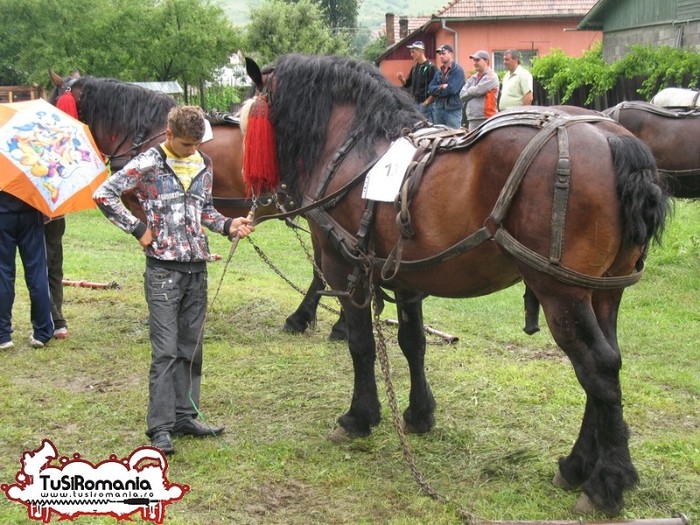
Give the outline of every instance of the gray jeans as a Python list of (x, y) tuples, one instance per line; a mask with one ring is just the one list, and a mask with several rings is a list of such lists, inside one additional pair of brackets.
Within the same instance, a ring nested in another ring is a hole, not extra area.
[(203, 326), (207, 305), (207, 272), (187, 273), (155, 266), (147, 266), (144, 276), (145, 293), (149, 311), (150, 338), (152, 349), (149, 382), (149, 402), (147, 418), (147, 435), (151, 437), (157, 432), (163, 430), (171, 431), (176, 424), (196, 416), (199, 405), (202, 363)]

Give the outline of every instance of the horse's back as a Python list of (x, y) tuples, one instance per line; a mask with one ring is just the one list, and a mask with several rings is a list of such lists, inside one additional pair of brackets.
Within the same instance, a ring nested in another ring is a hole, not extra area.
[[(414, 241), (405, 242), (403, 253), (405, 261), (425, 258), (447, 249), (487, 225), (494, 227), (493, 216), (503, 192), (513, 191), (512, 201), (495, 214), (503, 212), (502, 227), (523, 245), (545, 257), (550, 255), (556, 186), (561, 183), (556, 170), (564, 163), (571, 165), (566, 196), (566, 216), (562, 223), (565, 247), (559, 264), (586, 275), (602, 276), (616, 261), (623, 238), (620, 204), (617, 197), (617, 180), (608, 135), (629, 133), (613, 122), (605, 122), (601, 125), (585, 123), (566, 126), (568, 147), (563, 151), (556, 130), (535, 153), (519, 184), (510, 182), (522, 153), (541, 130), (533, 126), (517, 125), (500, 127), (487, 133), (470, 147), (440, 154), (424, 173), (420, 186), (411, 205), (412, 228), (415, 232)], [(435, 295), (460, 296), (482, 295), (507, 287), (520, 278), (520, 267), (514, 258), (494, 242), (484, 242), (465, 253), (439, 264), (435, 271), (445, 276), (443, 283), (426, 276), (399, 275), (399, 279), (422, 279), (434, 286), (428, 292)], [(392, 206), (385, 206), (379, 216), (386, 225), (381, 230), (390, 232), (396, 213)], [(377, 244), (381, 251), (388, 252), (397, 240), (392, 236)], [(626, 265), (632, 267), (639, 254), (631, 250)], [(471, 279), (456, 279), (457, 274), (464, 274), (465, 268)]]

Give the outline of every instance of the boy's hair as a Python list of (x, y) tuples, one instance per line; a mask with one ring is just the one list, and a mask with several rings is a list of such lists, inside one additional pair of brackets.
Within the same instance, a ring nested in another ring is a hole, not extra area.
[(168, 127), (175, 137), (184, 137), (199, 140), (203, 138), (205, 131), (204, 112), (197, 106), (175, 106), (168, 112)]

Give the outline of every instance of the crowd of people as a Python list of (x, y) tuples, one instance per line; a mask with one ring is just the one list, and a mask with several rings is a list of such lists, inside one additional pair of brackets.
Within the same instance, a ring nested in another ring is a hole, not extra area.
[(454, 49), (448, 44), (438, 47), (436, 51), (439, 62), (438, 66), (430, 62), (425, 53), (426, 49), (424, 42), (415, 40), (408, 48), (415, 63), (407, 78), (401, 71), (396, 75), (402, 85), (413, 96), (418, 108), (429, 122), (457, 129), (464, 127), (471, 131), (498, 112), (515, 107), (531, 105), (533, 101), (533, 76), (521, 63), (522, 59), (521, 53), (515, 49), (509, 49), (503, 53), (503, 64), (505, 71), (502, 81), (491, 65), (491, 56), (486, 50), (478, 50), (469, 57), (473, 62), (473, 74), (467, 77), (464, 70), (455, 60)]

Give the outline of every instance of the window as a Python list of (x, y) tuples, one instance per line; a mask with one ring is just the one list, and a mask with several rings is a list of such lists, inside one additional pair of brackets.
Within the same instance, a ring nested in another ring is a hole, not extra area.
[[(499, 73), (506, 70), (503, 63), (503, 56), (507, 50), (498, 50), (493, 52), (493, 62), (492, 66), (495, 72)], [(532, 58), (536, 57), (538, 53), (536, 49), (526, 49), (528, 50), (519, 49), (521, 56), (521, 63), (526, 69), (530, 69)]]

